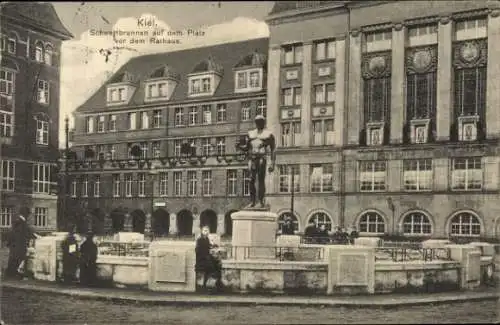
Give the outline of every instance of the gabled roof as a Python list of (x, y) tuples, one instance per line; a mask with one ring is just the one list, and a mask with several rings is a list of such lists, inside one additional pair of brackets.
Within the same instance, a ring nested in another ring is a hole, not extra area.
[[(164, 103), (178, 102), (188, 99), (188, 75), (192, 73), (202, 61), (206, 63), (211, 60), (224, 70), (225, 72), (213, 96), (211, 97), (220, 97), (234, 95), (235, 78), (233, 69), (242, 59), (255, 51), (262, 53), (268, 53), (268, 38), (256, 39), (185, 50), (140, 56), (133, 58), (126, 63), (82, 105), (77, 108), (76, 112), (99, 112), (106, 111), (106, 88), (111, 82), (115, 80), (126, 72), (134, 76), (137, 88), (129, 103), (122, 107), (131, 107), (146, 104), (144, 103), (145, 95), (144, 82), (151, 78), (151, 73), (161, 66), (175, 67), (175, 71), (180, 77), (174, 92), (169, 100)], [(161, 100), (156, 103), (162, 103)], [(114, 109), (119, 106), (113, 106)]]
[(109, 82), (110, 84), (115, 83), (128, 82), (133, 83), (135, 79), (133, 75), (130, 73), (126, 71), (118, 74), (115, 74), (110, 80)]
[(218, 63), (211, 57), (211, 56), (197, 64), (191, 73), (196, 73), (211, 72), (215, 72), (222, 75), (223, 73), (223, 66)]
[(180, 78), (179, 74), (169, 66), (167, 65), (163, 65), (155, 69), (148, 77), (152, 79), (157, 78), (165, 78), (177, 80)]
[(0, 5), (0, 15), (14, 18), (31, 25), (54, 32), (62, 39), (70, 39), (74, 37), (63, 24), (59, 18), (52, 4), (48, 2), (34, 2), (25, 1), (21, 2), (5, 2)]
[(247, 55), (240, 60), (235, 67), (236, 68), (251, 67), (261, 67), (266, 66), (267, 62), (267, 55), (262, 53), (260, 53), (256, 50), (252, 53)]

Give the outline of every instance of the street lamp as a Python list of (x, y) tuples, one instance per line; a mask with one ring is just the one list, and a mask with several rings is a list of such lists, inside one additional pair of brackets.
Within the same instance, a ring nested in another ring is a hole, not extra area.
[(151, 200), (150, 204), (151, 210), (149, 224), (149, 233), (150, 233), (152, 237), (154, 237), (153, 220), (154, 207), (155, 187), (155, 178), (157, 174), (158, 176), (158, 171), (156, 170), (152, 167), (149, 172), (148, 176), (151, 184), (150, 191)]

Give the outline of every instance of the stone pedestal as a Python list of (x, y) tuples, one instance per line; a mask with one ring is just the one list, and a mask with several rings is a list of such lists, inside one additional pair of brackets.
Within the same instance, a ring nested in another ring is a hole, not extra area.
[(461, 265), (461, 277), (460, 284), (462, 289), (472, 289), (477, 287), (480, 285), (481, 275), (481, 251), (479, 248), (469, 245), (446, 245), (450, 250), (452, 260), (458, 261)]
[(60, 246), (62, 241), (65, 237), (48, 236), (40, 238), (35, 241), (35, 251), (33, 265), (33, 272), (34, 278), (38, 280), (49, 281), (56, 281), (58, 273), (58, 254), (61, 250)]
[(250, 259), (276, 259), (276, 242), (277, 220), (278, 217), (276, 213), (271, 212), (267, 210), (243, 210), (233, 213), (231, 216), (233, 223), (233, 232), (232, 239), (233, 259), (239, 260)]

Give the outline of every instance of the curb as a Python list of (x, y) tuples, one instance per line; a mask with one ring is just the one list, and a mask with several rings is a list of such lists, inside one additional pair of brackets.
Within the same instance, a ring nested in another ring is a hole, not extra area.
[(165, 293), (128, 291), (122, 293), (114, 292), (106, 292), (105, 290), (80, 288), (75, 287), (69, 288), (59, 288), (44, 286), (39, 286), (35, 284), (9, 283), (4, 282), (1, 286), (5, 288), (64, 295), (82, 299), (88, 299), (108, 301), (118, 303), (158, 305), (174, 305), (183, 306), (215, 305), (251, 306), (262, 305), (296, 306), (341, 307), (363, 307), (386, 308), (406, 306), (451, 303), (492, 300), (500, 299), (500, 292), (470, 292), (466, 293), (454, 292), (443, 294), (409, 295), (387, 296), (382, 295), (357, 297), (326, 297), (254, 296), (206, 294), (206, 295)]

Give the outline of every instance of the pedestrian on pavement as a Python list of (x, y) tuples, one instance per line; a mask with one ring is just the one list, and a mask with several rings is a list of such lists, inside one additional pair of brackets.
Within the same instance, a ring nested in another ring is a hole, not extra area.
[(18, 272), (21, 266), (25, 265), (26, 261), (29, 243), (33, 239), (39, 238), (40, 236), (34, 233), (30, 226), (28, 224), (26, 220), (28, 214), (24, 213), (19, 215), (17, 219), (13, 223), (8, 238), (8, 243), (9, 253), (8, 264), (6, 272), (6, 276), (9, 277), (21, 279), (24, 277), (24, 272)]
[(215, 277), (216, 281), (216, 286), (219, 290), (221, 286), (221, 262), (212, 254), (211, 250), (217, 248), (217, 245), (213, 244), (210, 240), (208, 236), (210, 232), (208, 227), (204, 226), (201, 231), (200, 235), (196, 241), (196, 246), (195, 250), (196, 254), (196, 263), (195, 268), (196, 274), (203, 274), (203, 289), (207, 288), (207, 283), (210, 277)]
[(85, 286), (90, 287), (95, 286), (97, 281), (97, 266), (98, 248), (94, 240), (94, 236), (93, 232), (89, 231), (83, 243), (80, 247), (80, 283)]
[(78, 241), (75, 234), (76, 232), (76, 228), (72, 226), (66, 237), (61, 244), (62, 251), (63, 277), (63, 282), (68, 284), (71, 283), (76, 282), (76, 273), (78, 269), (79, 263), (79, 248)]

